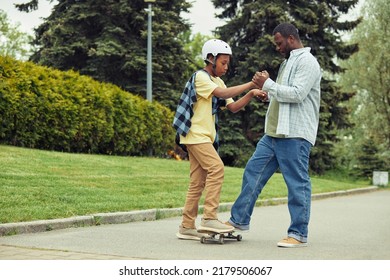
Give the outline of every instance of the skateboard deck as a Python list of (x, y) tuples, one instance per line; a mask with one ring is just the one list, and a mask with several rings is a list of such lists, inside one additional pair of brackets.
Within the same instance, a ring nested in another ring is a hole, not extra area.
[(225, 239), (235, 240), (240, 241), (242, 240), (242, 235), (238, 234), (236, 235), (234, 234), (234, 230), (229, 232), (224, 233), (220, 233), (212, 231), (204, 230), (198, 230), (199, 233), (205, 233), (209, 235), (207, 236), (202, 236), (200, 240), (201, 243), (206, 243), (210, 242), (215, 243), (224, 244)]

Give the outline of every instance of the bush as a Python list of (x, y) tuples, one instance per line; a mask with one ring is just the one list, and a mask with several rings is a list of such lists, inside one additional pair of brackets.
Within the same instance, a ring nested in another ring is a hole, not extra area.
[(169, 109), (155, 102), (151, 103), (141, 98), (124, 91), (118, 87), (110, 84), (98, 82), (89, 77), (80, 75), (72, 70), (64, 72), (37, 65), (30, 62), (21, 62), (8, 57), (0, 57), (0, 143), (24, 147), (71, 152), (112, 154), (119, 155), (147, 155), (151, 153), (158, 155), (162, 155), (174, 145), (174, 131), (171, 125), (173, 114)]

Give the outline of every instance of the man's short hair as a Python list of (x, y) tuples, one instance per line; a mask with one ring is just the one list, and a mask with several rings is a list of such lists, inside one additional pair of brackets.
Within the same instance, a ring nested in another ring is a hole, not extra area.
[(275, 33), (280, 33), (284, 38), (288, 38), (290, 35), (297, 39), (298, 40), (300, 40), (299, 33), (298, 29), (293, 25), (289, 23), (282, 23), (275, 27), (275, 28), (273, 31), (273, 35), (277, 34)]

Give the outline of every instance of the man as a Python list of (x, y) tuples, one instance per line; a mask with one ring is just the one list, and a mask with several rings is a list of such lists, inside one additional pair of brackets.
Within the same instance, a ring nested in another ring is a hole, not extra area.
[(235, 202), (231, 210), (231, 217), (227, 223), (239, 230), (249, 230), (250, 219), (257, 199), (268, 180), (279, 168), (282, 173), (288, 189), (288, 207), (291, 219), (291, 223), (287, 231), (287, 237), (276, 244), (280, 247), (300, 247), (307, 246), (308, 226), (310, 216), (311, 196), (311, 184), (308, 172), (309, 166), (309, 157), (311, 148), (315, 143), (319, 120), (321, 70), (317, 61), (310, 52), (310, 48), (305, 48), (300, 40), (298, 31), (292, 24), (282, 23), (274, 29), (273, 34), (276, 48), (285, 58), (279, 69), (277, 80), (273, 82), (266, 71), (257, 72), (253, 78), (254, 82), (268, 94), (263, 99), (263, 101), (270, 100), (265, 122), (265, 134), (258, 143), (255, 151), (246, 166), (243, 177), (241, 193)]

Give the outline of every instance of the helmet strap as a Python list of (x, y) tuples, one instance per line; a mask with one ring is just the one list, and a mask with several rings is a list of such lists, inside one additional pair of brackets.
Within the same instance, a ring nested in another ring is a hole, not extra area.
[(212, 69), (214, 76), (217, 76), (216, 71), (216, 62), (217, 56), (214, 56), (214, 59), (212, 65)]
[(212, 61), (208, 59), (206, 59), (206, 61), (212, 64), (212, 72), (214, 76), (218, 76), (216, 74), (216, 62), (217, 56), (213, 56), (214, 60), (213, 58), (213, 61)]

